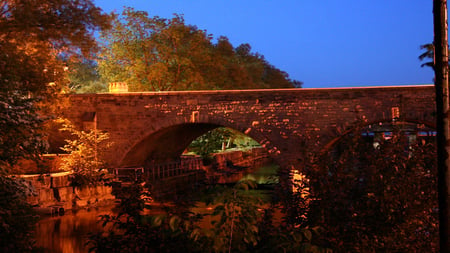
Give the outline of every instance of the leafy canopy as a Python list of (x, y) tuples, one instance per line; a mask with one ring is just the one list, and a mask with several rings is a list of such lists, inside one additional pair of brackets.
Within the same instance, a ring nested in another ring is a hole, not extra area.
[(55, 100), (63, 87), (63, 78), (64, 66), (61, 61), (61, 57), (77, 57), (81, 55), (88, 57), (95, 48), (94, 31), (107, 27), (109, 20), (108, 15), (103, 14), (100, 9), (94, 6), (91, 0), (1, 0), (0, 5), (0, 239), (0, 252), (7, 252), (15, 251), (22, 252), (30, 251), (32, 244), (30, 232), (34, 224), (30, 206), (25, 199), (29, 186), (13, 178), (8, 176), (12, 167), (20, 158), (38, 158), (45, 148), (44, 140), (39, 129), (44, 121), (43, 114)]
[(422, 140), (412, 141), (399, 130), (394, 128), (392, 138), (380, 140), (376, 148), (373, 140), (362, 138), (360, 129), (343, 139), (334, 152), (317, 158), (315, 162), (308, 167), (307, 175), (310, 180), (311, 200), (307, 217), (307, 223), (322, 227), (327, 231), (323, 238), (323, 243), (334, 250), (346, 252), (436, 252), (438, 243), (438, 224), (436, 176), (437, 171), (436, 158), (436, 147), (433, 141)]
[(0, 2), (0, 130), (0, 166), (11, 166), (18, 158), (35, 156), (43, 150), (41, 139), (37, 130), (43, 121), (38, 111), (44, 111), (44, 105), (50, 105), (62, 88), (64, 66), (61, 61), (61, 57), (76, 57), (82, 55), (88, 57), (96, 48), (96, 43), (93, 31), (108, 27), (109, 16), (104, 14), (89, 0), (72, 1), (66, 0), (46, 0), (40, 1), (6, 0)]
[(105, 132), (94, 129), (83, 131), (77, 130), (71, 123), (66, 120), (58, 119), (63, 125), (62, 131), (68, 131), (75, 139), (66, 139), (66, 145), (61, 149), (69, 154), (63, 158), (63, 162), (61, 168), (66, 171), (73, 171), (71, 182), (73, 186), (83, 186), (100, 184), (102, 181), (106, 180), (106, 174), (103, 169), (106, 167), (103, 157), (106, 151), (111, 147), (112, 143), (108, 141), (109, 135)]
[(191, 25), (186, 25), (182, 15), (175, 15), (170, 20), (156, 16), (151, 19), (145, 11), (136, 11), (131, 8), (126, 8), (120, 16), (116, 16), (111, 29), (102, 32), (102, 38), (105, 44), (99, 63), (99, 69), (102, 77), (111, 82), (123, 81), (128, 83), (130, 91), (194, 90), (215, 89), (281, 88), (300, 87), (301, 82), (290, 80), (287, 73), (281, 71), (268, 63), (262, 55), (251, 53), (251, 48), (249, 44), (244, 44), (234, 48), (226, 37), (219, 37), (217, 44), (212, 43), (212, 35)]

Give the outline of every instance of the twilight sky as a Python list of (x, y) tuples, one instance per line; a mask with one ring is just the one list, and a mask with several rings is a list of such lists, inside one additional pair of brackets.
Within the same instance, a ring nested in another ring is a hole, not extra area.
[(420, 67), (421, 63), (417, 58), (421, 54), (420, 45), (433, 42), (432, 0), (427, 0), (252, 0), (93, 0), (97, 5), (107, 12), (115, 11), (120, 13), (124, 5), (146, 11), (152, 16), (171, 18), (174, 13), (183, 14), (186, 24), (195, 25), (200, 29), (205, 30), (216, 38), (222, 35), (227, 37), (235, 47), (243, 43), (250, 43), (253, 52), (257, 52), (265, 56), (269, 63), (288, 73), (291, 78), (304, 82), (305, 88), (430, 84), (434, 75), (431, 69)]

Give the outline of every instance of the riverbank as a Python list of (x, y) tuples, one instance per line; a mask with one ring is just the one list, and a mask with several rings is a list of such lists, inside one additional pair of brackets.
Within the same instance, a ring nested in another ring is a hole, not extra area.
[(27, 200), (35, 209), (40, 215), (60, 215), (69, 210), (76, 210), (86, 208), (104, 206), (114, 202), (115, 198), (112, 192), (112, 187), (103, 185), (82, 187), (83, 188), (75, 188), (71, 186), (69, 176), (72, 174), (69, 172), (60, 172), (41, 175), (37, 174), (33, 175), (22, 175), (18, 177), (24, 179), (31, 188), (33, 193)]
[[(41, 252), (49, 252), (51, 253), (62, 252), (83, 253), (88, 252), (88, 248), (84, 246), (88, 240), (89, 234), (107, 230), (98, 223), (100, 215), (112, 215), (117, 214), (116, 205), (111, 203), (110, 205), (99, 207), (84, 208), (77, 210), (68, 210), (64, 216), (42, 216), (36, 227), (35, 233), (36, 237), (36, 246), (40, 248)], [(263, 183), (270, 182), (276, 172), (277, 166), (273, 165), (271, 166), (265, 166), (258, 168), (251, 174), (247, 176)], [(164, 214), (167, 208), (178, 208), (173, 202), (153, 202), (149, 204), (150, 208), (145, 210), (145, 214), (152, 215)], [(191, 210), (193, 213), (211, 214), (215, 205), (206, 205), (203, 201), (195, 202)], [(249, 190), (247, 194), (253, 195), (268, 203), (270, 200), (271, 190), (256, 188), (258, 189)], [(211, 222), (218, 217), (207, 216), (198, 224), (205, 229), (212, 228)], [(224, 185), (216, 185), (214, 192), (209, 192), (214, 196), (220, 196), (224, 189)], [(276, 217), (281, 216), (277, 213)], [(201, 199), (198, 195), (196, 198)], [(196, 193), (201, 195), (201, 192)]]

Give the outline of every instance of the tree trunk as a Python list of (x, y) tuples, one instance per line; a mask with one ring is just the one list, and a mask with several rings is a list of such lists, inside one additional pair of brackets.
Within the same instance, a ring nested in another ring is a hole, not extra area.
[(436, 104), (437, 120), (437, 137), (438, 159), (438, 178), (439, 212), (440, 242), (440, 252), (450, 253), (449, 238), (449, 207), (450, 185), (450, 176), (449, 172), (450, 162), (449, 157), (450, 145), (449, 132), (450, 128), (449, 123), (449, 99), (448, 74), (449, 70), (448, 65), (448, 43), (447, 20), (447, 0), (433, 0), (434, 27), (434, 45), (435, 51), (434, 55), (435, 75)]

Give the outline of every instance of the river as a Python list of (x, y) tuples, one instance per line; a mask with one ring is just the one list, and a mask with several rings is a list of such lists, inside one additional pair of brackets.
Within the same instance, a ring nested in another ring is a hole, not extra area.
[(95, 209), (83, 209), (76, 212), (68, 211), (63, 216), (47, 217), (42, 218), (38, 223), (36, 227), (36, 245), (42, 252), (57, 253), (74, 253), (89, 252), (85, 246), (89, 233), (94, 232), (102, 231), (102, 225), (96, 222), (99, 220), (99, 215), (112, 214), (112, 206)]

